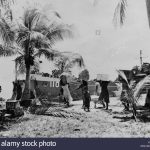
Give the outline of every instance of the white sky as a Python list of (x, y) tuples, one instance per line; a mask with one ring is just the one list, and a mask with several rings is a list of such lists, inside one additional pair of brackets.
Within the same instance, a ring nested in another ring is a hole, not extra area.
[[(95, 78), (98, 73), (109, 73), (111, 78), (116, 78), (115, 70), (119, 68), (124, 69), (131, 69), (135, 65), (140, 65), (139, 56), (139, 51), (143, 49), (143, 55), (147, 57), (143, 60), (149, 62), (150, 57), (148, 57), (150, 53), (149, 49), (150, 45), (150, 33), (147, 16), (145, 1), (143, 0), (128, 0), (128, 4), (126, 20), (125, 25), (121, 28), (114, 28), (112, 21), (115, 8), (117, 4), (118, 0), (97, 0), (97, 5), (93, 5), (93, 0), (32, 0), (32, 2), (29, 0), (16, 0), (14, 7), (15, 12), (14, 14), (20, 16), (23, 12), (23, 7), (25, 8), (31, 6), (31, 4), (35, 4), (48, 14), (50, 9), (52, 8), (59, 12), (62, 18), (64, 23), (73, 24), (76, 29), (77, 35), (74, 39), (66, 40), (62, 42), (59, 42), (54, 46), (61, 51), (72, 51), (80, 53), (84, 58), (87, 69), (89, 70), (91, 79)], [(3, 92), (0, 94), (5, 97), (10, 98), (12, 89), (12, 83), (11, 83), (14, 79), (14, 63), (12, 60), (15, 58), (1, 58), (0, 61), (1, 74), (0, 75), (0, 83), (2, 86)], [(54, 65), (45, 62), (41, 66), (41, 70), (45, 72), (50, 72)], [(101, 34), (96, 36), (96, 30), (100, 30)], [(75, 69), (76, 76), (79, 72)]]

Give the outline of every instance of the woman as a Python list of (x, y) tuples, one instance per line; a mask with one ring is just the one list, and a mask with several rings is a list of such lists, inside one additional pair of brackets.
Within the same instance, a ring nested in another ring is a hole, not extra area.
[[(108, 92), (108, 88), (107, 88), (109, 83), (109, 81), (101, 81), (102, 80), (98, 81), (101, 87), (101, 92), (99, 97), (100, 102), (102, 102), (103, 106), (105, 108), (105, 103), (106, 103), (106, 110), (108, 110), (108, 104), (109, 104), (109, 92)], [(104, 103), (104, 102), (106, 102)]]
[(75, 90), (81, 89), (82, 91), (82, 95), (83, 103), (82, 107), (85, 111), (87, 108), (87, 111), (91, 111), (89, 110), (90, 108), (90, 103), (91, 99), (88, 89), (88, 82), (84, 80), (83, 79), (81, 85)]
[(60, 91), (62, 95), (63, 93), (63, 96), (68, 107), (69, 107), (73, 99), (70, 93), (69, 89), (68, 85), (69, 87), (69, 84), (67, 82), (66, 76), (61, 76), (60, 79)]

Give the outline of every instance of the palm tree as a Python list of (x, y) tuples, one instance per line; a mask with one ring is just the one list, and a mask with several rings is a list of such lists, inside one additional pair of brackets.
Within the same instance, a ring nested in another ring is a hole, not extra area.
[(84, 67), (84, 61), (81, 55), (77, 53), (67, 52), (62, 52), (60, 56), (55, 58), (55, 62), (54, 63), (56, 67), (60, 70), (61, 70), (61, 74), (62, 73), (66, 71), (70, 71), (70, 69), (74, 67), (76, 65), (79, 67)]
[[(32, 65), (33, 67), (35, 58), (43, 56), (45, 56), (45, 58), (49, 60), (53, 60), (55, 56), (59, 55), (59, 52), (52, 49), (52, 46), (59, 40), (63, 40), (65, 35), (71, 35), (71, 31), (69, 26), (52, 21), (50, 23), (49, 21), (46, 16), (45, 16), (40, 12), (36, 9), (27, 9), (24, 14), (23, 18), (22, 19), (22, 23), (19, 24), (19, 27), (17, 31), (17, 37), (16, 41), (19, 47), (20, 47), (20, 51), (19, 52), (20, 56), (17, 61), (19, 62), (24, 61), (26, 69), (26, 75), (25, 88), (22, 96), (22, 100), (25, 100), (30, 98), (30, 75), (31, 67)], [(58, 16), (55, 12), (56, 17)]]

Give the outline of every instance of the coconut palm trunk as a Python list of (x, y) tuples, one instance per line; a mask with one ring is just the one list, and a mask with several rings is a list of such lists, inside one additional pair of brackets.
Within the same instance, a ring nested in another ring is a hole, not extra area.
[(31, 66), (30, 62), (31, 64), (30, 59), (30, 51), (29, 47), (30, 43), (30, 35), (28, 35), (28, 40), (26, 42), (25, 48), (26, 54), (24, 58), (25, 60), (26, 73), (25, 88), (23, 92), (21, 100), (24, 101), (22, 100), (26, 100), (30, 99), (30, 70)]
[(26, 100), (30, 99), (30, 65), (26, 65), (26, 77), (25, 84), (25, 88), (22, 95), (22, 99), (20, 100), (24, 101), (22, 100)]

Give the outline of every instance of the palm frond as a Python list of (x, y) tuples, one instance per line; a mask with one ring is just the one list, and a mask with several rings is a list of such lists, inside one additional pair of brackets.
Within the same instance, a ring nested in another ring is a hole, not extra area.
[(118, 23), (119, 22), (121, 26), (123, 25), (125, 20), (126, 14), (127, 0), (120, 0), (119, 3), (118, 3), (116, 8), (115, 11), (113, 19), (113, 20), (115, 27)]
[(8, 46), (6, 46), (0, 45), (0, 56), (11, 56), (16, 54), (17, 52), (14, 47)]
[(54, 11), (54, 14), (59, 18), (61, 18), (60, 14), (58, 12)]
[(80, 67), (84, 67), (85, 66), (84, 61), (82, 56), (76, 53), (74, 54), (73, 54), (71, 58), (70, 57), (72, 65), (75, 65), (76, 64)]
[(22, 55), (18, 56), (15, 60), (15, 61), (17, 68), (17, 74), (24, 74), (26, 70), (25, 67), (24, 55)]
[(41, 15), (41, 13), (37, 10), (39, 9), (27, 9), (24, 14), (23, 21), (23, 23), (25, 26), (26, 27), (30, 30), (32, 30), (34, 27), (35, 29), (35, 27), (37, 24)]
[[(25, 74), (26, 72), (26, 68), (25, 64), (24, 55), (22, 55), (18, 56), (15, 60), (15, 62), (17, 66), (17, 74)], [(34, 66), (31, 67), (31, 71), (33, 71), (38, 72), (40, 67), (39, 65), (39, 61), (40, 60), (36, 59), (34, 61)]]
[(39, 72), (40, 68), (40, 63), (39, 59), (34, 59), (34, 64), (31, 68), (31, 71), (38, 72)]
[(46, 25), (37, 25), (37, 26), (34, 30), (38, 32), (40, 32), (48, 38), (50, 42), (51, 46), (55, 44), (57, 41), (62, 40), (65, 38), (69, 38), (73, 37), (73, 33), (72, 26), (70, 26), (62, 24), (52, 23), (51, 25), (47, 27)]
[(16, 42), (18, 45), (19, 46), (23, 48), (24, 48), (25, 44), (25, 42), (28, 38), (28, 33), (29, 33), (28, 29), (22, 26), (19, 26), (19, 28), (17, 32), (16, 38)]
[(7, 20), (12, 21), (13, 19), (13, 12), (11, 8), (11, 5), (14, 4), (14, 0), (0, 0), (0, 14), (1, 18), (2, 16), (6, 18)]
[(119, 70), (117, 70), (118, 73), (121, 78), (125, 81), (129, 88), (129, 84), (127, 79), (126, 76), (123, 71)]
[(14, 0), (0, 0), (0, 6), (6, 8), (13, 3), (14, 3)]
[(46, 59), (52, 61), (53, 61), (55, 56), (56, 58), (58, 54), (55, 50), (45, 49), (39, 49), (38, 51), (34, 56), (34, 57), (38, 57), (45, 56)]
[(49, 31), (46, 33), (45, 33), (50, 41), (54, 44), (55, 44), (55, 42), (59, 40), (63, 40), (64, 38), (68, 38), (69, 36), (69, 38), (73, 37), (73, 33), (71, 27), (72, 26), (64, 25), (57, 25), (53, 24), (49, 27)]
[(11, 45), (14, 40), (15, 36), (15, 34), (11, 27), (11, 25), (3, 18), (1, 18), (0, 21), (0, 35), (3, 41), (7, 44)]
[(126, 90), (127, 94), (127, 97), (129, 98), (127, 98), (130, 104), (131, 103), (133, 107), (135, 105), (137, 101), (134, 96), (134, 91), (130, 85), (129, 84), (126, 76), (123, 71), (119, 70), (117, 70), (117, 71), (119, 75), (122, 79), (123, 79), (124, 83), (125, 81), (128, 87)]
[(35, 48), (37, 49), (41, 48), (45, 49), (44, 48), (46, 49), (51, 48), (51, 45), (49, 40), (46, 36), (39, 32), (33, 31), (30, 33), (30, 43), (32, 44), (33, 43)]
[(6, 19), (12, 21), (13, 19), (13, 14), (11, 9), (7, 9), (4, 15), (6, 16)]
[(55, 63), (54, 63), (56, 67), (61, 68), (62, 68), (62, 64), (63, 66), (63, 70), (67, 70), (72, 68), (76, 65), (81, 68), (85, 66), (84, 61), (81, 55), (77, 53), (67, 52), (60, 52), (60, 56), (59, 57), (55, 59)]
[(141, 91), (145, 88), (149, 88), (150, 86), (150, 75), (148, 76), (147, 76), (137, 84), (135, 88), (134, 95), (135, 99), (138, 99), (140, 97), (141, 93)]

